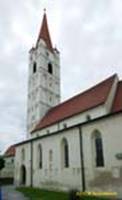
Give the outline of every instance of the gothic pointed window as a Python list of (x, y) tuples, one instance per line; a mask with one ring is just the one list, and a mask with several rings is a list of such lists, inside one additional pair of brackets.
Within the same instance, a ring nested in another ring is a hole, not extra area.
[(53, 151), (51, 149), (49, 152), (49, 162), (52, 162), (53, 158)]
[(42, 148), (41, 144), (39, 144), (38, 149), (38, 161), (39, 167), (41, 170), (43, 165), (42, 156)]
[(21, 154), (21, 158), (23, 162), (25, 159), (25, 149), (23, 147)]
[(48, 73), (53, 74), (53, 67), (51, 63), (48, 63)]
[(61, 146), (61, 152), (62, 156), (61, 154), (62, 161), (62, 165), (64, 168), (68, 168), (69, 166), (69, 146), (67, 141), (68, 140), (64, 138), (62, 141)]
[(93, 137), (94, 148), (95, 160), (95, 166), (98, 167), (104, 167), (104, 161), (103, 146), (102, 137), (100, 132), (99, 131), (95, 131)]

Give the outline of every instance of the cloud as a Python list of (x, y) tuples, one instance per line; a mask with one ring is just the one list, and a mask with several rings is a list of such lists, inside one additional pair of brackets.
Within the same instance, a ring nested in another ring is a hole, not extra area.
[(0, 111), (1, 115), (0, 126), (0, 150), (4, 149), (9, 145), (17, 142), (25, 138), (26, 128), (26, 113), (27, 91), (28, 63), (28, 52), (31, 46), (35, 44), (42, 18), (43, 8), (46, 7), (48, 15), (48, 21), (54, 46), (56, 44), (61, 53), (61, 76), (62, 96), (62, 100), (70, 97), (77, 93), (82, 91), (112, 74), (116, 72), (122, 78), (122, 58), (121, 54), (122, 48), (122, 0), (75, 0), (77, 1), (70, 0), (60, 1), (62, 0), (46, 1), (40, 2), (40, 0), (34, 0), (18, 1), (14, 0), (8, 4), (8, 0), (0, 1), (0, 42), (1, 46), (0, 67)]
[[(61, 33), (62, 39), (63, 40), (59, 41), (63, 55), (62, 66), (62, 86), (62, 93), (64, 98), (67, 98), (67, 96), (72, 96), (73, 94), (85, 89), (99, 81), (116, 72), (122, 77), (122, 70), (121, 66), (122, 64), (120, 52), (121, 52), (122, 44), (121, 45), (122, 37), (121, 33), (122, 29), (122, 21), (120, 20), (122, 15), (121, 11), (122, 9), (122, 3), (119, 1), (91, 1), (93, 0), (81, 1), (78, 0), (74, 2), (67, 0), (67, 4), (62, 3), (62, 18)], [(68, 93), (65, 89), (66, 85), (70, 88)], [(73, 81), (71, 78), (73, 73)], [(69, 75), (67, 78), (67, 74)]]

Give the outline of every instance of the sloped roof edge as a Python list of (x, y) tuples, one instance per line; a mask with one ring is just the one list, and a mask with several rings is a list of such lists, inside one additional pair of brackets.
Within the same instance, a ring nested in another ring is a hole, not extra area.
[(101, 82), (87, 90), (75, 96), (56, 106), (50, 109), (44, 117), (40, 121), (36, 126), (32, 132), (33, 133), (36, 131), (49, 126), (63, 120), (72, 116), (83, 112), (98, 106), (104, 104), (106, 101), (111, 88), (114, 81), (117, 76), (117, 74), (114, 74), (114, 75)]

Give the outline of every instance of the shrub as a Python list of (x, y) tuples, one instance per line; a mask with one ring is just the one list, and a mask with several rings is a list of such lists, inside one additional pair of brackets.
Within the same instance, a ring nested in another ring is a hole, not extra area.
[(78, 190), (77, 190), (73, 189), (75, 190), (70, 190), (69, 195), (69, 200), (80, 200), (80, 197), (78, 196), (77, 195)]

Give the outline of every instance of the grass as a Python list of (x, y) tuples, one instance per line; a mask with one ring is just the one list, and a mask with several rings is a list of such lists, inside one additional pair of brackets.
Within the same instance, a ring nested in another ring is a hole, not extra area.
[(68, 200), (68, 194), (63, 192), (59, 192), (49, 191), (44, 190), (35, 188), (28, 188), (20, 187), (22, 188), (17, 188), (17, 191), (21, 192), (27, 197), (31, 200)]
[[(36, 188), (26, 187), (20, 187), (16, 189), (18, 190), (16, 191), (22, 192), (24, 195), (25, 196), (29, 198), (31, 200), (67, 200), (71, 199), (68, 197), (71, 196), (67, 193), (63, 192), (49, 191)], [(84, 200), (108, 200), (108, 199), (110, 200), (110, 198), (92, 197), (94, 196), (88, 197), (90, 196), (83, 196), (79, 199)]]
[(110, 197), (109, 199), (100, 197), (96, 197), (90, 196), (92, 197), (86, 196), (88, 197), (83, 197), (80, 199), (85, 200), (110, 200)]

